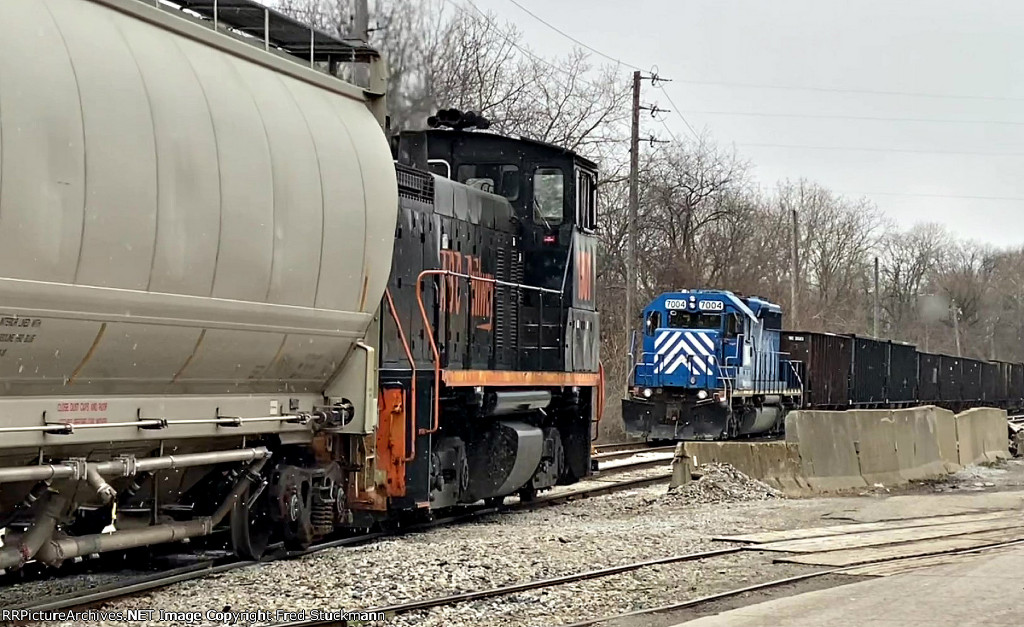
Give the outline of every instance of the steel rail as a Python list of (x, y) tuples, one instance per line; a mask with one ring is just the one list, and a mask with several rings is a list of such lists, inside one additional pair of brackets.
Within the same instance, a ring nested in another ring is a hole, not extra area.
[[(621, 619), (680, 610), (750, 592), (754, 592), (828, 575), (841, 575), (848, 571), (864, 567), (866, 563), (817, 571), (729, 590), (677, 603), (634, 611), (611, 616), (604, 616), (573, 623), (562, 627), (589, 627), (597, 624)], [(958, 549), (940, 552), (929, 555), (878, 560), (872, 563), (883, 563), (896, 562), (940, 555), (952, 555), (976, 553), (1024, 544), (1024, 540), (1016, 540), (986, 546), (967, 549)]]
[(526, 511), (592, 497), (666, 481), (671, 477), (670, 472), (649, 477), (635, 478), (561, 493), (542, 496), (532, 501), (520, 501), (501, 506), (481, 507), (460, 514), (399, 528), (372, 532), (367, 534), (327, 541), (299, 551), (284, 551), (260, 561), (239, 560), (216, 564), (208, 561), (200, 564), (177, 568), (166, 572), (144, 575), (122, 583), (114, 583), (80, 592), (75, 592), (44, 601), (27, 603), (7, 608), (32, 611), (55, 611), (68, 610), (110, 601), (133, 594), (152, 591), (174, 584), (255, 565), (312, 554), (331, 548), (361, 545), (381, 539), (405, 535), (465, 521), (477, 520), (485, 516), (518, 511)]
[(614, 450), (606, 452), (598, 452), (591, 458), (598, 461), (608, 461), (624, 459), (640, 454), (651, 453), (673, 452), (676, 448), (674, 444), (667, 446), (651, 446), (644, 448), (635, 448), (619, 450)]

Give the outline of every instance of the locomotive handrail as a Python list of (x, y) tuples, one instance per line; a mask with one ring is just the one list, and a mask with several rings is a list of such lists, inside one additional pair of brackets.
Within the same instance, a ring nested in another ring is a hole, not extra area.
[[(439, 429), (440, 390), (441, 374), (441, 359), (434, 335), (433, 329), (423, 301), (422, 280), (427, 276), (448, 276), (515, 288), (564, 296), (564, 292), (557, 290), (519, 284), (488, 277), (474, 276), (448, 270), (433, 269), (422, 271), (417, 277), (416, 284), (417, 302), (433, 357), (435, 377), (433, 395), (433, 421), (431, 429), (422, 429), (418, 431), (418, 435), (428, 435), (436, 433)], [(440, 298), (438, 302), (443, 302), (445, 294), (445, 282), (440, 281)]]
[(401, 341), (412, 372), (411, 379), (411, 393), (412, 399), (410, 415), (406, 422), (406, 430), (410, 436), (410, 453), (403, 459), (406, 463), (414, 460), (416, 456), (417, 424), (416, 416), (417, 404), (416, 387), (417, 371), (414, 359), (391, 295), (389, 288), (385, 288), (385, 297), (389, 310), (395, 322), (398, 332)]

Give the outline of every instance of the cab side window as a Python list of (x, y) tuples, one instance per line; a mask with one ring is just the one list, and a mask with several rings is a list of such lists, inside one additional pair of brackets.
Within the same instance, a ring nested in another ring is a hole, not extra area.
[(648, 314), (645, 324), (645, 331), (647, 336), (653, 336), (656, 329), (660, 328), (661, 324), (661, 315), (660, 311), (653, 311)]
[(537, 168), (534, 173), (533, 184), (533, 205), (535, 222), (551, 227), (562, 223), (564, 211), (564, 196), (565, 186), (562, 171), (557, 168)]

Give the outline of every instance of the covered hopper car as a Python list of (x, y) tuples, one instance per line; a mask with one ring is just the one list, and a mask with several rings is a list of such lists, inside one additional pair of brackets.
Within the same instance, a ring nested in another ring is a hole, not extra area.
[[(83, 555), (205, 536), (226, 528), (237, 553), (257, 558), (273, 540), (300, 548), (332, 532), (518, 494), (523, 498), (588, 473), (592, 424), (599, 410), (598, 320), (593, 286), (596, 165), (570, 151), (539, 142), (479, 132), (483, 119), (447, 110), (435, 129), (386, 137), (383, 62), (372, 48), (310, 29), (251, 0), (5, 0), (0, 3), (0, 529), (4, 530), (0, 569), (18, 568), (30, 560), (52, 565)], [(368, 66), (369, 85), (356, 86), (340, 78), (352, 63)]]

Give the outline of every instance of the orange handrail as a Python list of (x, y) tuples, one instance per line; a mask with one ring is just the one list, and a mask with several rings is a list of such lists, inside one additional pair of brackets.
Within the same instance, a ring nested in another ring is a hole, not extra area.
[(396, 324), (397, 330), (412, 371), (411, 384), (411, 393), (412, 399), (411, 406), (410, 417), (407, 421), (407, 432), (412, 433), (411, 442), (411, 452), (404, 459), (405, 462), (410, 462), (414, 460), (416, 455), (416, 441), (417, 437), (416, 430), (417, 423), (416, 418), (417, 399), (416, 392), (416, 379), (417, 372), (415, 362), (403, 328), (392, 299), (389, 288), (385, 289), (385, 298), (392, 316)]
[[(477, 282), (508, 286), (564, 296), (563, 292), (553, 289), (522, 285), (487, 277), (469, 275), (448, 270), (432, 269), (422, 271), (417, 278), (416, 284), (417, 300), (426, 334), (430, 345), (434, 360), (435, 379), (433, 392), (434, 400), (434, 417), (432, 429), (419, 429), (419, 435), (426, 435), (436, 433), (439, 429), (439, 412), (440, 404), (439, 400), (441, 377), (441, 360), (434, 336), (432, 327), (423, 302), (421, 284), (424, 276), (451, 276)], [(440, 303), (444, 304), (445, 290), (445, 281), (440, 281)]]
[[(433, 393), (434, 400), (433, 405), (433, 425), (431, 429), (420, 429), (417, 434), (426, 435), (436, 433), (439, 429), (439, 392), (441, 377), (441, 363), (440, 354), (436, 344), (432, 327), (423, 302), (421, 284), (424, 277), (430, 275), (446, 275), (451, 272), (444, 270), (424, 270), (418, 275), (416, 283), (417, 302), (419, 307), (424, 327), (433, 356), (435, 377)], [(441, 297), (439, 302), (443, 303), (444, 293), (444, 281), (440, 282)]]

